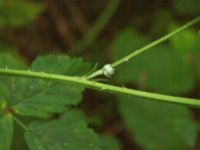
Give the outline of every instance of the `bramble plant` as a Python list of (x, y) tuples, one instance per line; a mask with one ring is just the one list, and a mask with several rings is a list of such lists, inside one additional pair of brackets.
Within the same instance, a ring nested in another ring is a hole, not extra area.
[[(70, 106), (79, 104), (81, 100), (81, 94), (86, 86), (87, 87), (97, 89), (102, 91), (141, 97), (146, 98), (151, 101), (153, 100), (190, 105), (198, 107), (200, 106), (200, 102), (196, 99), (178, 97), (152, 93), (134, 90), (123, 87), (119, 87), (102, 83), (96, 82), (92, 79), (104, 73), (104, 68), (96, 71), (89, 75), (85, 76), (84, 75), (88, 69), (88, 64), (79, 59), (72, 59), (67, 56), (59, 56), (51, 55), (37, 58), (28, 70), (23, 70), (22, 66), (16, 62), (9, 56), (1, 55), (0, 63), (2, 69), (0, 69), (1, 79), (1, 104), (1, 116), (0, 129), (1, 133), (0, 138), (0, 146), (2, 150), (10, 149), (10, 146), (12, 142), (13, 134), (13, 120), (17, 122), (25, 131), (25, 138), (31, 150), (47, 150), (66, 149), (79, 149), (81, 144), (82, 149), (98, 149), (102, 146), (98, 142), (98, 138), (93, 131), (87, 128), (85, 123), (79, 113), (70, 110)], [(110, 65), (108, 70), (114, 68), (123, 63), (128, 61), (135, 56), (168, 39), (183, 30), (200, 21), (200, 16), (167, 35), (128, 55)], [(28, 127), (17, 118), (18, 115), (47, 119), (56, 113), (63, 113), (62, 117), (56, 121), (50, 121), (44, 122), (40, 121), (32, 123)], [(64, 141), (60, 140), (63, 136), (67, 136)]]
[[(77, 107), (81, 102), (83, 98), (83, 93), (86, 88), (97, 90), (101, 93), (105, 92), (110, 93), (116, 96), (119, 113), (127, 127), (134, 136), (136, 143), (146, 150), (164, 150), (189, 149), (193, 148), (197, 136), (198, 126), (194, 120), (189, 109), (185, 106), (199, 108), (200, 104), (199, 99), (174, 96), (175, 95), (182, 95), (193, 88), (196, 78), (194, 69), (190, 63), (185, 60), (188, 53), (187, 49), (192, 49), (193, 55), (196, 55), (196, 49), (200, 48), (199, 41), (196, 35), (197, 31), (188, 28), (200, 22), (200, 16), (179, 27), (173, 23), (170, 30), (177, 28), (168, 34), (152, 42), (150, 40), (131, 28), (126, 28), (119, 32), (111, 46), (112, 56), (113, 63), (103, 65), (103, 67), (99, 69), (80, 58), (72, 58), (67, 55), (53, 55), (39, 56), (27, 67), (23, 61), (16, 55), (11, 55), (6, 52), (0, 54), (0, 150), (16, 150), (15, 144), (19, 142), (24, 149), (37, 150), (111, 150), (117, 150), (121, 149), (120, 142), (115, 138), (102, 134), (98, 134), (90, 127), (88, 127), (88, 119)], [(22, 11), (29, 11), (29, 7), (33, 7), (32, 13), (21, 12), (28, 16), (24, 16), (15, 13), (20, 9), (13, 3), (11, 13), (6, 14), (10, 21), (6, 21), (0, 17), (0, 27), (5, 26), (9, 23), (13, 28), (23, 25), (35, 18), (42, 11), (42, 7), (38, 4), (27, 4), (22, 0), (15, 4), (26, 7)], [(98, 35), (117, 7), (119, 3), (111, 0), (93, 29), (94, 31), (88, 34), (74, 49), (81, 49), (86, 47), (96, 39)], [(146, 88), (157, 92), (147, 92), (143, 90), (137, 90), (123, 86), (118, 86), (97, 81), (102, 80), (112, 80), (119, 85), (128, 83), (145, 84)], [(108, 12), (110, 13), (105, 20), (101, 20)], [(149, 75), (141, 79), (144, 72)], [(190, 36), (190, 41), (188, 44), (186, 36)], [(162, 43), (169, 40), (168, 46)], [(0, 8), (4, 8), (3, 3), (0, 2)], [(169, 51), (168, 47), (174, 51)], [(187, 35), (183, 34), (187, 31)]]

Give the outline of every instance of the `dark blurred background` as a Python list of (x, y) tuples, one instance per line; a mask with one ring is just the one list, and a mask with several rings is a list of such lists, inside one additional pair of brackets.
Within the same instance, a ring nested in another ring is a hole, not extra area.
[[(23, 3), (23, 0), (2, 0), (0, 4), (1, 10), (1, 21), (0, 19), (1, 33), (1, 43), (7, 45), (15, 47), (23, 55), (29, 60), (34, 59), (39, 54), (52, 52), (57, 53), (67, 53), (71, 55), (89, 57), (90, 54), (94, 55), (100, 51), (101, 58), (107, 58), (108, 53), (107, 50), (111, 42), (120, 29), (129, 26), (139, 31), (148, 36), (154, 37), (156, 38), (166, 33), (168, 24), (173, 22), (181, 24), (191, 19), (199, 14), (199, 0), (124, 0), (111, 2), (104, 0), (99, 1), (63, 0), (53, 1), (55, 0), (34, 1), (28, 0)], [(82, 38), (87, 35), (94, 26), (96, 24), (101, 24), (96, 28), (102, 28), (94, 31), (98, 33), (94, 41), (89, 43), (88, 46), (83, 46), (82, 51), (77, 45)], [(111, 3), (109, 9), (107, 9), (106, 13), (102, 14), (106, 7), (107, 3)], [(102, 19), (100, 15), (105, 15)], [(94, 61), (98, 61), (95, 58)]]

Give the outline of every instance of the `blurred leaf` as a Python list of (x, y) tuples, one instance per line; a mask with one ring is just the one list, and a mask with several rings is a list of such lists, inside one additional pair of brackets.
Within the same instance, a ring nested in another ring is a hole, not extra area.
[(0, 114), (0, 149), (3, 150), (10, 150), (11, 144), (12, 144), (13, 136), (13, 123), (12, 116), (9, 114), (4, 114), (2, 117)]
[(121, 150), (121, 146), (119, 142), (119, 141), (112, 137), (106, 136), (101, 136), (101, 142), (100, 146), (102, 150)]
[(42, 9), (42, 5), (38, 3), (34, 3), (29, 1), (29, 2), (25, 0), (15, 0), (9, 1), (5, 0), (1, 0), (0, 3), (0, 27), (7, 27), (7, 26), (16, 28), (21, 26), (26, 25), (33, 20), (41, 13)]
[(118, 60), (118, 59), (123, 57), (137, 49), (142, 47), (149, 43), (150, 41), (149, 39), (143, 36), (135, 30), (127, 27), (118, 32), (118, 33), (115, 38), (111, 46), (112, 52), (112, 56), (114, 60)]
[[(119, 32), (116, 36), (111, 46), (112, 54), (113, 55), (111, 55), (114, 61), (115, 61), (131, 53), (135, 50), (147, 44), (148, 44), (149, 41), (150, 40), (140, 34), (136, 31), (130, 28), (126, 28), (119, 31)], [(115, 76), (116, 81), (125, 83), (130, 82), (134, 80), (133, 73), (132, 75), (133, 68), (131, 64), (133, 60), (119, 66), (116, 71), (117, 76)]]
[(63, 149), (72, 150), (98, 150), (100, 149), (98, 145), (98, 137), (92, 130), (87, 128), (87, 126), (82, 117), (79, 113), (74, 111), (71, 111), (66, 113), (58, 120), (56, 120), (48, 122), (39, 122), (31, 123), (28, 127), (28, 129), (25, 134), (25, 137), (30, 149), (31, 150), (65, 150)]
[[(200, 74), (200, 40), (200, 36), (198, 35), (198, 31), (192, 30), (193, 29), (189, 29), (177, 35), (170, 39), (170, 42), (171, 46), (176, 53), (184, 60), (191, 64), (192, 64), (193, 67), (195, 72), (199, 72)], [(173, 27), (171, 28), (176, 28), (174, 27)]]
[[(152, 21), (153, 21), (151, 27), (152, 25), (151, 29), (152, 27), (151, 35), (153, 35), (157, 38), (163, 36), (165, 32), (166, 34), (168, 31), (169, 24), (171, 23), (172, 19), (172, 17), (170, 11), (166, 10), (162, 8), (162, 9), (156, 11)], [(164, 18), (166, 19), (163, 19)]]
[(10, 46), (10, 45), (0, 42), (0, 53), (4, 53), (13, 51), (17, 51), (17, 49), (13, 47)]
[(130, 130), (135, 139), (138, 144), (146, 150), (179, 150), (177, 149), (184, 150), (193, 149), (195, 144), (195, 140), (197, 136), (197, 124), (193, 120), (189, 111), (184, 107), (176, 105), (160, 103), (158, 102), (148, 100), (148, 101), (141, 98), (136, 97), (132, 97), (120, 96), (119, 99), (119, 106), (120, 112), (125, 123)]
[[(189, 29), (171, 38), (170, 39), (170, 43), (173, 49), (179, 53), (180, 54), (187, 54), (191, 53), (191, 54), (197, 51), (199, 51), (200, 47), (200, 37), (198, 36), (198, 32), (191, 29)], [(178, 27), (174, 26), (170, 28), (172, 28), (172, 30)]]
[(101, 128), (104, 122), (102, 121), (104, 121), (102, 117), (100, 116), (102, 115), (93, 115), (95, 116), (91, 116), (87, 118), (87, 123), (91, 125), (96, 128)]
[[(124, 83), (137, 83), (139, 86), (149, 88), (147, 89), (156, 90), (157, 92), (175, 94), (185, 93), (189, 91), (194, 87), (195, 77), (194, 73), (191, 66), (188, 63), (181, 59), (179, 55), (178, 55), (166, 45), (162, 45), (151, 49), (147, 51), (142, 54), (137, 56), (133, 59), (128, 61), (128, 62), (121, 65), (117, 68), (115, 78), (117, 82)], [(113, 60), (118, 59), (125, 55), (129, 54), (135, 49), (142, 46), (145, 41), (147, 41), (146, 38), (136, 32), (124, 29), (117, 36), (113, 43), (112, 50), (113, 56)]]
[(3, 69), (7, 68), (20, 69), (21, 69), (23, 65), (23, 60), (17, 56), (15, 56), (10, 53), (0, 53), (0, 68), (5, 68)]
[(200, 2), (197, 0), (172, 0), (175, 11), (177, 11), (179, 14), (184, 15), (192, 14), (196, 14), (200, 13)]

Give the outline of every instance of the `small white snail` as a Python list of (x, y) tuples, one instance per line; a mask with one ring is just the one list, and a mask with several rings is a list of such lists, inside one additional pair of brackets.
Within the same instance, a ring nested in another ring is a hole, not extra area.
[(115, 70), (114, 69), (110, 64), (106, 64), (103, 68), (102, 70), (104, 75), (107, 77), (111, 77), (114, 73)]

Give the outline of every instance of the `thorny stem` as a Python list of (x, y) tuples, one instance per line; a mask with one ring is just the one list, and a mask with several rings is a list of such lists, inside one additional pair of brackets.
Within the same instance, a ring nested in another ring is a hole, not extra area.
[(85, 85), (85, 86), (90, 88), (99, 90), (107, 92), (115, 93), (120, 94), (136, 96), (158, 101), (163, 102), (175, 103), (180, 104), (193, 106), (200, 107), (200, 100), (196, 99), (189, 98), (185, 98), (179, 97), (153, 93), (147, 92), (132, 89), (124, 88), (126, 87), (121, 87), (99, 83), (94, 81), (88, 80), (84, 78), (80, 77), (74, 77), (59, 75), (46, 73), (44, 72), (38, 72), (22, 70), (6, 69), (0, 69), (0, 75), (19, 76), (34, 78), (38, 78), (42, 79), (53, 80), (58, 81), (75, 83)]
[[(130, 54), (126, 56), (111, 64), (112, 67), (114, 68), (121, 64), (126, 62), (128, 61), (134, 57), (140, 54), (157, 45), (167, 40), (173, 36), (188, 28), (193, 25), (199, 22), (200, 22), (200, 16), (190, 21), (184, 25), (174, 31), (169, 33), (153, 42), (137, 50), (136, 50)], [(103, 69), (100, 69), (93, 73), (89, 76), (88, 75), (87, 79), (91, 79), (103, 74), (104, 73), (100, 74), (97, 74), (97, 72), (101, 72), (99, 71)]]

